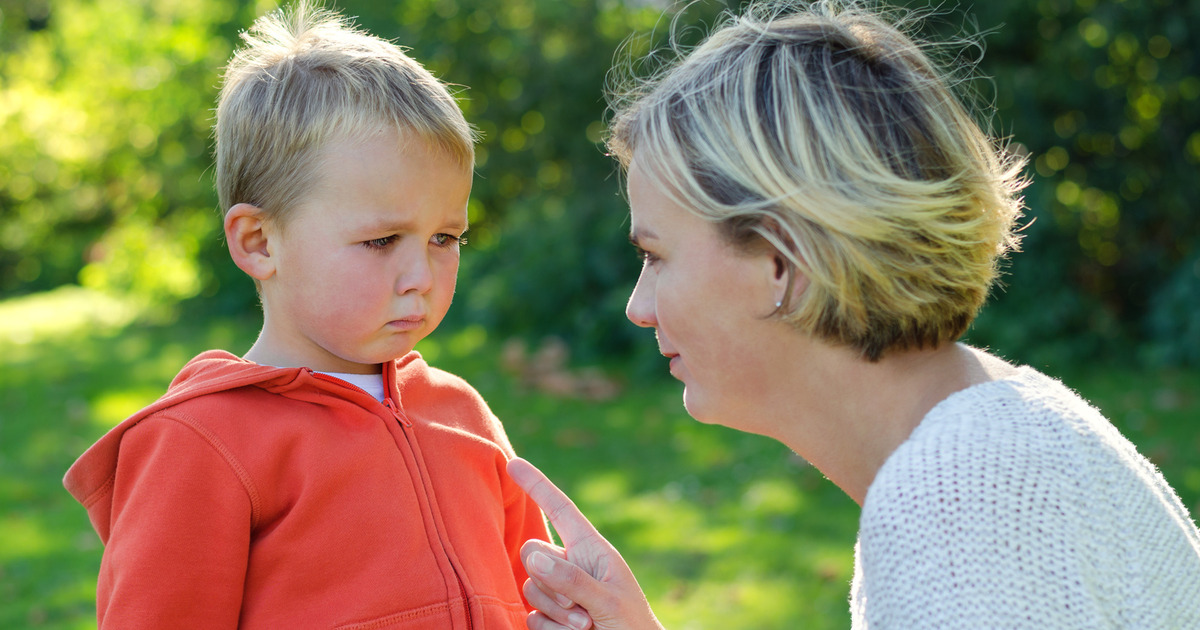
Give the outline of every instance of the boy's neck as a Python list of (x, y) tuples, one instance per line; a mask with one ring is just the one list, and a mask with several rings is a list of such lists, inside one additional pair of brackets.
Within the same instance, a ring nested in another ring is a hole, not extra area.
[(346, 361), (335, 361), (315, 362), (299, 353), (292, 351), (284, 345), (274, 342), (267, 326), (265, 326), (250, 349), (243, 355), (244, 359), (262, 365), (285, 368), (308, 368), (315, 371), (336, 374), (357, 374), (361, 375), (382, 374), (382, 364), (363, 364)]

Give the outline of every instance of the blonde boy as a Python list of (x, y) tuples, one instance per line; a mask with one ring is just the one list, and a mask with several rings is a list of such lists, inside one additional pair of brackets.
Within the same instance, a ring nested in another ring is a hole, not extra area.
[(98, 582), (97, 615), (101, 628), (522, 628), (527, 610), (519, 588), (526, 578), (518, 548), (528, 537), (548, 538), (542, 515), (503, 471), (513, 452), (499, 421), (465, 381), (427, 365), (412, 347), (438, 326), (453, 299), (473, 166), (473, 134), (446, 87), (394, 45), (354, 29), (333, 13), (303, 3), (257, 21), (226, 70), (217, 113), (217, 180), (228, 246), (233, 260), (259, 286), (265, 316), (261, 334), (242, 359), (223, 351), (206, 351), (186, 365), (160, 400), (114, 428), (76, 462), (64, 479), (106, 545)]

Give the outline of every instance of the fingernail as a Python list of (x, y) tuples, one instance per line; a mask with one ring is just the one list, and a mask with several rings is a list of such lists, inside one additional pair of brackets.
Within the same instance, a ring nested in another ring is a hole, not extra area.
[(549, 575), (553, 569), (553, 562), (550, 557), (540, 552), (534, 552), (529, 559), (531, 567), (536, 573), (543, 575)]
[(571, 627), (578, 630), (582, 630), (587, 627), (588, 622), (588, 618), (582, 614), (578, 613), (572, 613), (568, 615), (568, 622)]
[(574, 606), (574, 602), (568, 598), (561, 594), (556, 593), (555, 598), (558, 604), (564, 609), (568, 609)]

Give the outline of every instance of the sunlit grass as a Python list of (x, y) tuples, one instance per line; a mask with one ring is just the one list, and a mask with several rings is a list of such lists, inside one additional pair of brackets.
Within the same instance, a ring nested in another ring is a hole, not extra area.
[(93, 423), (102, 428), (107, 429), (112, 427), (158, 398), (163, 392), (156, 389), (144, 387), (127, 390), (116, 390), (98, 395), (92, 402), (90, 409), (90, 418)]
[[(624, 552), (661, 619), (674, 629), (757, 628), (848, 628), (847, 600), (858, 511), (855, 505), (817, 471), (774, 441), (692, 421), (683, 411), (677, 382), (626, 378), (627, 366), (612, 365), (606, 371), (622, 391), (607, 400), (552, 396), (513, 374), (503, 361), (504, 341), (480, 327), (439, 331), (418, 348), (434, 364), (464, 376), (487, 398), (520, 453), (541, 467), (570, 494), (601, 531)], [(111, 426), (159, 396), (182, 365), (195, 354), (213, 347), (244, 353), (257, 333), (257, 317), (132, 326), (120, 307), (78, 290), (0, 304), (0, 598), (0, 628), (94, 628), (94, 590), (102, 548), (83, 510), (61, 487), (61, 476), (76, 457)], [(1196, 516), (1200, 509), (1200, 372), (1148, 372), (1086, 365), (1063, 378), (1092, 400), (1159, 466)], [(43, 319), (35, 325), (17, 319), (17, 314)]]
[(98, 292), (75, 286), (66, 286), (52, 291), (0, 302), (0, 342), (13, 346), (25, 346), (46, 338), (82, 333), (91, 335), (120, 329), (132, 322), (139, 314), (137, 306), (129, 301)]
[(20, 557), (42, 555), (54, 548), (54, 542), (48, 533), (42, 527), (35, 515), (29, 514), (12, 513), (0, 518), (0, 538), (6, 542), (0, 548), (0, 562), (7, 564)]

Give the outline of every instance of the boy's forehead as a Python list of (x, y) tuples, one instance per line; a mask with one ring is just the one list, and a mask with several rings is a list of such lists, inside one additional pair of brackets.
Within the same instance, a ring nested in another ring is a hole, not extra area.
[(359, 162), (368, 168), (373, 165), (369, 159), (364, 162), (364, 149), (368, 147), (393, 151), (395, 155), (415, 158), (422, 161), (433, 160), (458, 166), (465, 176), (472, 177), (474, 164), (469, 160), (464, 160), (442, 142), (435, 138), (426, 137), (409, 129), (387, 125), (371, 125), (361, 129), (345, 130), (332, 133), (322, 141), (316, 151), (318, 156), (317, 167), (324, 169), (335, 163)]
[(457, 157), (414, 133), (402, 133), (393, 128), (376, 128), (370, 133), (340, 133), (326, 141), (306, 180), (305, 191), (298, 197), (297, 214), (309, 217), (334, 214), (343, 229), (355, 232), (396, 233), (427, 229), (435, 223), (438, 230), (463, 232), (469, 227), (467, 206), (473, 177), (472, 168), (461, 165)]
[(460, 165), (466, 170), (471, 170), (473, 166), (471, 157), (466, 159), (454, 148), (453, 143), (433, 135), (423, 133), (400, 124), (384, 121), (371, 121), (355, 124), (348, 128), (332, 131), (324, 141), (319, 151), (327, 156), (340, 150), (351, 152), (365, 144), (384, 140), (395, 143), (396, 150), (403, 153), (434, 155), (445, 157)]

